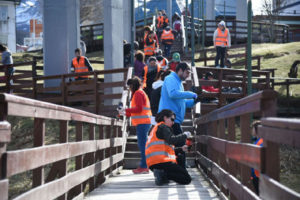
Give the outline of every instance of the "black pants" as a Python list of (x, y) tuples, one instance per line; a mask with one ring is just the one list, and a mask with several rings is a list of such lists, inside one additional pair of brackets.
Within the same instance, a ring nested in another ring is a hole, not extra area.
[(215, 66), (216, 68), (219, 64), (219, 59), (221, 60), (220, 63), (221, 63), (220, 66), (222, 68), (224, 68), (224, 61), (225, 57), (226, 47), (222, 47), (218, 46), (216, 47), (217, 53), (215, 60)]
[(153, 172), (154, 169), (159, 169), (164, 170), (164, 171), (166, 174), (168, 179), (171, 180), (172, 180), (180, 184), (189, 184), (191, 181), (191, 177), (188, 173), (186, 169), (175, 163), (171, 162), (166, 162), (168, 163), (161, 163), (150, 166), (150, 168)]
[(259, 195), (259, 178), (255, 177), (254, 179), (254, 176), (252, 180), (254, 188), (257, 195)]
[[(175, 147), (180, 147), (175, 150), (175, 153), (177, 157), (177, 161), (178, 165), (179, 165), (184, 168), (186, 168), (186, 157), (185, 153), (181, 148), (185, 143), (185, 142)], [(174, 123), (172, 127), (174, 135), (178, 135), (183, 133), (183, 131), (180, 124), (178, 123)]]

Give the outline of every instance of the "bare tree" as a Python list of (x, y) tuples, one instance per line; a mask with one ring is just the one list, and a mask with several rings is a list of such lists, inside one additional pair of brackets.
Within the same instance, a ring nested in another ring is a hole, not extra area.
[(270, 42), (275, 42), (276, 38), (276, 28), (275, 24), (281, 11), (280, 12), (280, 7), (286, 4), (286, 0), (263, 0), (263, 4), (262, 7), (263, 11), (266, 16), (266, 21), (269, 22), (268, 25), (268, 33), (270, 40)]

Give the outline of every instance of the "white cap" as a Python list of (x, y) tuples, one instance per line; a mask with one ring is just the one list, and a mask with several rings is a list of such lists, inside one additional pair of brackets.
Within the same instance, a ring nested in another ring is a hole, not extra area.
[(217, 25), (221, 25), (225, 27), (226, 26), (224, 21), (223, 20)]

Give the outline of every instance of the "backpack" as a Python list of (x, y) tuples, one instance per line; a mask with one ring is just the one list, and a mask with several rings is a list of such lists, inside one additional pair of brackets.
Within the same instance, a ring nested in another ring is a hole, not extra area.
[(181, 29), (181, 23), (179, 22), (175, 22), (174, 28), (176, 31), (180, 31)]

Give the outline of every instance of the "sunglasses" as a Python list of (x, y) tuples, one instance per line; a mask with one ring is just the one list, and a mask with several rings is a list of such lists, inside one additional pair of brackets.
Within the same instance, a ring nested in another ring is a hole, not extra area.
[(174, 123), (175, 119), (176, 118), (171, 118), (171, 122), (172, 120)]

